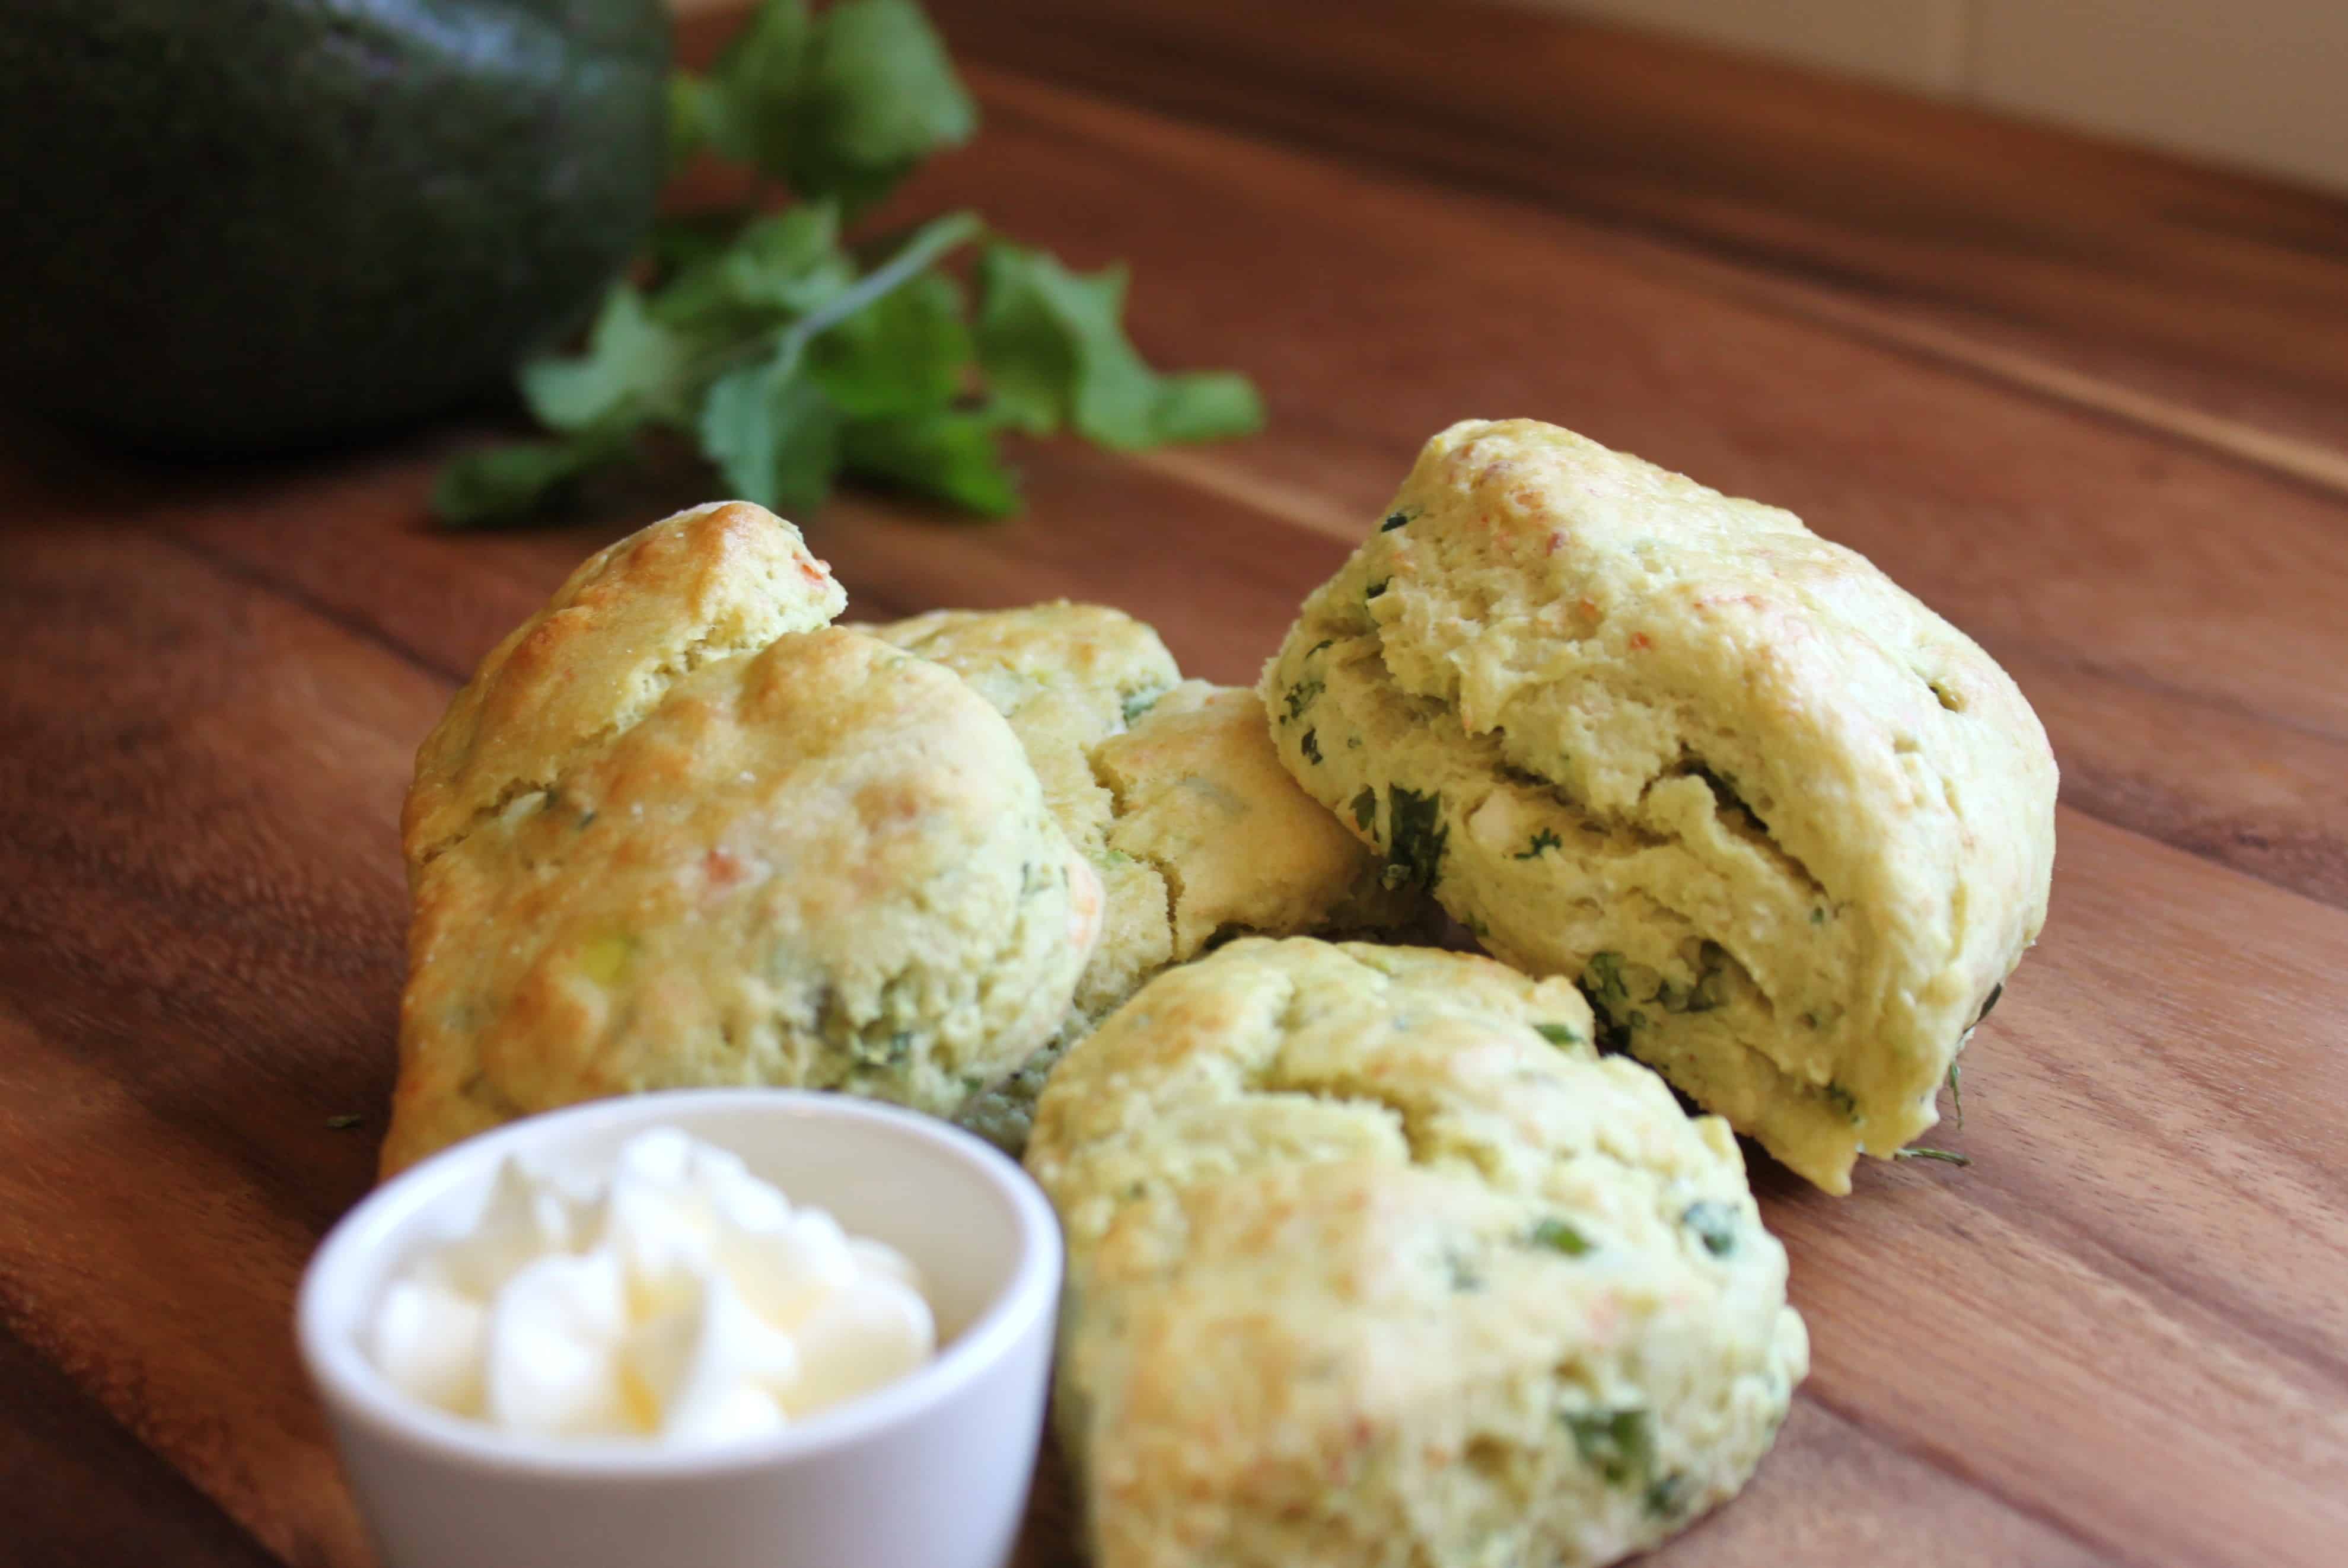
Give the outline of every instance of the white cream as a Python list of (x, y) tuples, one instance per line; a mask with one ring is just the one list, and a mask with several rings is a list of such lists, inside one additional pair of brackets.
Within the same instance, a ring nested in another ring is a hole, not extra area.
[(912, 1264), (883, 1243), (847, 1236), (828, 1212), (797, 1208), (732, 1154), (670, 1128), (640, 1133), (621, 1150), (607, 1182), (575, 1191), (509, 1159), (473, 1231), (422, 1254), (388, 1287), (367, 1330), (368, 1354), (391, 1382), (427, 1404), (513, 1432), (562, 1438), (644, 1438), (665, 1443), (704, 1443), (763, 1434), (905, 1375), (935, 1353), (935, 1325)]

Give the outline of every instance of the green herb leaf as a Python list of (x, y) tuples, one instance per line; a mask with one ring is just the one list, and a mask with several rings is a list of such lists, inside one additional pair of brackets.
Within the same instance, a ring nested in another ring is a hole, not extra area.
[(834, 199), (851, 212), (880, 198), (930, 153), (967, 141), (977, 127), (976, 110), (932, 25), (914, 0), (844, 0), (817, 16), (799, 0), (767, 0), (716, 62), (700, 92), (682, 88), (672, 94), (671, 130), (683, 134), (686, 151), (704, 144), (789, 184), (804, 199)]
[(366, 1119), (363, 1115), (355, 1113), (345, 1113), (330, 1116), (325, 1120), (325, 1126), (328, 1130), (340, 1131), (355, 1130), (364, 1126)]
[(833, 302), (857, 280), (854, 264), (839, 247), (839, 211), (829, 202), (811, 202), (750, 222), (725, 246), (705, 250), (677, 271), (653, 301), (653, 314), (666, 325), (716, 338), (739, 337), (778, 325)]
[(689, 434), (737, 492), (768, 504), (814, 505), (841, 472), (994, 516), (1017, 509), (1018, 485), (1000, 449), (1002, 430), (1067, 428), (1119, 449), (1244, 433), (1262, 425), (1262, 402), (1245, 378), (1223, 373), (1160, 375), (1124, 336), (1125, 269), (1076, 274), (1047, 254), (998, 242), (983, 257), (977, 320), (959, 284), (936, 269), (949, 252), (984, 232), (975, 214), (957, 213), (924, 225), (869, 272), (860, 263), (880, 241), (843, 243), (842, 226), (932, 152), (969, 139), (976, 110), (917, 0), (840, 0), (818, 13), (803, 0), (765, 0), (706, 74), (675, 77), (668, 102), (672, 164), (706, 154), (746, 164), (797, 199), (779, 211), (763, 211), (771, 182), (740, 208), (658, 220), (643, 262), (609, 293), (580, 353), (537, 356), (519, 372), (522, 397), (540, 426), (562, 438), (467, 452), (449, 464), (434, 493), (435, 512), (454, 524), (511, 521), (546, 505), (592, 469), (628, 459), (646, 426)]
[(724, 96), (714, 82), (679, 71), (669, 77), (667, 98), (668, 115), (665, 149), (669, 171), (675, 171), (708, 147), (722, 135), (726, 107)]
[(1583, 1041), (1581, 1034), (1570, 1026), (1552, 1022), (1538, 1022), (1531, 1026), (1552, 1046), (1565, 1047), (1580, 1044)]
[(1578, 1454), (1610, 1484), (1644, 1486), (1654, 1461), (1652, 1420), (1645, 1408), (1630, 1408), (1565, 1413), (1561, 1418), (1572, 1434)]
[(575, 357), (546, 356), (526, 363), (520, 376), (524, 401), (541, 423), (556, 431), (576, 432), (621, 421), (682, 418), (690, 346), (652, 317), (636, 289), (623, 284), (608, 294), (591, 331), (586, 353)]
[(1708, 1252), (1715, 1257), (1725, 1257), (1735, 1251), (1742, 1229), (1741, 1215), (1735, 1205), (1718, 1201), (1702, 1201), (1690, 1205), (1683, 1213), (1681, 1222), (1699, 1238)]
[(703, 406), (698, 428), (703, 448), (719, 466), (730, 488), (743, 498), (771, 508), (810, 508), (823, 500), (839, 458), (841, 416), (810, 377), (802, 373), (801, 354), (791, 344), (763, 360), (726, 373), (712, 385)]
[(1001, 458), (994, 422), (981, 414), (942, 410), (933, 414), (855, 421), (847, 428), (841, 449), (846, 469), (859, 477), (942, 500), (990, 517), (1006, 516), (1018, 509), (1020, 498), (1016, 477)]
[(1375, 788), (1366, 786), (1351, 800), (1350, 809), (1358, 828), (1365, 831), (1369, 830), (1375, 818), (1377, 799)]
[(1544, 1218), (1534, 1226), (1529, 1236), (1529, 1244), (1556, 1252), (1569, 1257), (1580, 1257), (1591, 1251), (1594, 1244), (1576, 1227), (1562, 1219)]
[(1657, 1480), (1648, 1486), (1643, 1498), (1646, 1512), (1652, 1517), (1663, 1520), (1677, 1519), (1685, 1510), (1689, 1502), (1690, 1479), (1684, 1472), (1673, 1471)]
[(1262, 402), (1245, 378), (1218, 372), (1164, 377), (1148, 367), (1126, 336), (1121, 324), (1128, 274), (1121, 264), (1088, 275), (1073, 273), (1046, 253), (999, 242), (989, 246), (981, 263), (982, 302), (977, 328), (978, 349), (998, 407), (1006, 421), (1031, 433), (1047, 433), (1064, 425), (1105, 446), (1123, 449), (1251, 433), (1262, 426)]
[(1538, 858), (1545, 850), (1561, 847), (1561, 841), (1559, 836), (1546, 829), (1537, 830), (1531, 839), (1527, 849), (1511, 857), (1519, 860), (1529, 860)]
[(1309, 678), (1298, 682), (1283, 694), (1284, 723), (1302, 717), (1324, 689), (1324, 683), (1317, 678)]
[(1896, 1160), (1922, 1160), (1944, 1162), (1962, 1167), (1968, 1167), (1973, 1162), (1970, 1157), (1960, 1152), (1924, 1146), (1907, 1146), (1893, 1151)]
[(1300, 751), (1309, 763), (1317, 765), (1323, 761), (1323, 756), (1317, 742), (1317, 734), (1316, 730), (1307, 729), (1300, 739)]
[(790, 131), (778, 170), (801, 197), (835, 197), (850, 211), (880, 199), (931, 153), (968, 141), (977, 129), (977, 108), (960, 81), (939, 36), (914, 0), (842, 0), (819, 15), (792, 84), (788, 119)]
[(1700, 1013), (1716, 1009), (1725, 1001), (1727, 954), (1717, 944), (1707, 940), (1701, 944), (1697, 978), (1684, 987), (1664, 979), (1659, 985), (1656, 997), (1668, 1012)]
[(1583, 988), (1610, 1014), (1627, 1007), (1629, 1001), (1628, 988), (1622, 974), (1622, 957), (1619, 953), (1606, 951), (1593, 954), (1585, 968), (1582, 982)]
[(1960, 1067), (1957, 1061), (1952, 1060), (1948, 1070), (1946, 1084), (1952, 1097), (1953, 1119), (1954, 1125), (1961, 1130), (1963, 1125), (1963, 1109), (1962, 1106)]
[(461, 527), (508, 522), (533, 514), (569, 491), (582, 476), (627, 455), (631, 449), (624, 431), (590, 430), (572, 437), (500, 444), (463, 452), (442, 469), (429, 501), (435, 518), (446, 526)]
[(975, 355), (972, 336), (963, 320), (963, 293), (951, 277), (925, 273), (829, 329), (814, 342), (811, 356), (815, 375), (834, 403), (851, 417), (870, 420), (899, 416), (924, 417), (947, 411), (963, 387), (963, 375)]
[(776, 178), (786, 177), (788, 150), (814, 22), (803, 0), (765, 0), (719, 56), (697, 96), (698, 101), (682, 117), (673, 92), (671, 128), (683, 117), (708, 145), (729, 159), (749, 164)]
[(1388, 861), (1381, 878), (1388, 888), (1413, 888), (1423, 891), (1433, 887), (1437, 880), (1448, 833), (1441, 819), (1440, 792), (1421, 793), (1392, 786), (1388, 794), (1389, 814)]

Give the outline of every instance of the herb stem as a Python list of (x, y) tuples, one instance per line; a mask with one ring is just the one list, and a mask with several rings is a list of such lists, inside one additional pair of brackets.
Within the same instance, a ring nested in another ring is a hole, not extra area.
[(772, 355), (786, 358), (788, 369), (817, 337), (859, 314), (923, 273), (950, 252), (983, 233), (984, 222), (973, 212), (962, 211), (925, 224), (892, 258), (799, 319), (731, 345), (695, 365), (688, 377), (696, 385), (705, 384), (741, 364)]

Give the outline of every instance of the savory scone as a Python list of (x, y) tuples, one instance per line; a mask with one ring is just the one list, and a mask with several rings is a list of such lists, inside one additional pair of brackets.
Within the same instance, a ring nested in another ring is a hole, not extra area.
[(1047, 802), (1066, 835), (1089, 859), (1104, 887), (1103, 934), (1077, 985), (1073, 1009), (1086, 1020), (1104, 1014), (1130, 994), (1141, 977), (1172, 960), (1166, 884), (1160, 872), (1144, 861), (1107, 853), (1106, 840), (1117, 809), (1116, 798), (1092, 765), (1094, 749), (1141, 715), (1181, 678), (1173, 658), (1151, 627), (1113, 608), (1059, 602), (994, 612), (942, 611), (863, 630), (955, 671), (1009, 721), (1042, 782)]
[(676, 679), (705, 660), (759, 650), (782, 635), (821, 628), (844, 609), (846, 596), (826, 564), (808, 552), (798, 530), (755, 505), (733, 500), (695, 507), (637, 531), (592, 556), (576, 569), (542, 609), (510, 634), (487, 655), (421, 747), (403, 815), (403, 843), (411, 873), (517, 795), (545, 788), (579, 753), (649, 713)]
[(1107, 607), (1059, 603), (994, 612), (944, 611), (869, 629), (877, 636), (954, 669), (1004, 714), (1025, 746), (1062, 828), (1093, 864), (1104, 888), (1103, 935), (1078, 982), (1070, 1012), (1054, 1040), (1014, 1072), (974, 1097), (955, 1119), (1015, 1153), (1024, 1144), (1036, 1094), (1060, 1052), (1151, 975), (1234, 934), (1364, 933), (1397, 927), (1417, 902), (1416, 894), (1383, 886), (1379, 861), (1287, 777), (1271, 746), (1261, 704), (1251, 691), (1184, 681), (1154, 630)]
[(1765, 1454), (1808, 1362), (1806, 1331), (1786, 1299), (1786, 1254), (1761, 1225), (1734, 1138), (1718, 1119), (1688, 1117), (1655, 1074), (1591, 1047), (1589, 1009), (1568, 980), (1538, 981), (1468, 954), (1298, 940), (1244, 940), (1156, 978), (1065, 1057), (1044, 1092), (1025, 1161), (1060, 1212), (1069, 1250), (1056, 1412), (1099, 1568), (1352, 1568), (1369, 1562), (1433, 1568), (1601, 1564), (1653, 1543), (1737, 1491)]
[(820, 626), (839, 593), (787, 522), (738, 503), (672, 518), (588, 562), (543, 613), (499, 647), (423, 748), (407, 820), (415, 906), (393, 1120), (381, 1160), (386, 1174), (462, 1137), (520, 1115), (606, 1095), (685, 1086), (768, 1085), (846, 1089), (942, 1114), (1024, 1058), (1058, 1026), (1098, 928), (1098, 882), (1052, 819), (1034, 769), (1002, 717), (953, 673), (861, 634)]
[(1270, 742), (1264, 711), (1255, 692), (1193, 680), (1181, 683), (1139, 715), (1127, 732), (1102, 742), (1092, 751), (1093, 770), (1113, 796), (1116, 812), (1106, 836), (1107, 854), (1155, 868), (1166, 889), (1161, 915), (1170, 926), (1170, 958), (1181, 963), (1231, 934), (1300, 934), (1331, 930), (1359, 933), (1394, 928), (1407, 920), (1414, 899), (1385, 885), (1381, 862), (1288, 777)]
[(1306, 789), (1386, 855), (1392, 881), (1426, 888), (1496, 955), (1535, 974), (1575, 976), (1625, 1047), (1823, 1190), (1844, 1193), (1857, 1153), (1888, 1157), (1936, 1121), (1935, 1097), (1965, 1038), (2044, 923), (2053, 853), (2056, 769), (2036, 715), (1995, 661), (1855, 552), (1813, 535), (1792, 513), (1718, 492), (1551, 426), (1515, 421), (1456, 425), (1428, 443), (1382, 522), (1334, 578), (1313, 593), (1261, 685), (1283, 763)]

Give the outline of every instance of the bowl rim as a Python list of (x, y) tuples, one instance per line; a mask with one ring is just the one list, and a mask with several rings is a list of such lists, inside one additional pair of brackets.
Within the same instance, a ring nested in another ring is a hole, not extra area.
[[(1037, 1320), (1056, 1313), (1064, 1248), (1057, 1220), (1039, 1187), (1005, 1153), (959, 1128), (901, 1108), (833, 1092), (758, 1088), (663, 1090), (589, 1102), (523, 1119), (442, 1150), (369, 1192), (330, 1229), (305, 1267), (295, 1304), (295, 1336), (314, 1388), (341, 1418), (364, 1426), (377, 1439), (491, 1470), (552, 1480), (603, 1480), (715, 1477), (781, 1466), (833, 1453), (933, 1414), (1015, 1348)], [(862, 1126), (876, 1139), (925, 1142), (983, 1181), (1010, 1210), (1019, 1243), (1004, 1284), (950, 1345), (915, 1371), (770, 1434), (728, 1441), (666, 1447), (644, 1439), (561, 1439), (517, 1435), (428, 1406), (392, 1385), (366, 1357), (344, 1306), (354, 1289), (347, 1276), (368, 1263), (414, 1215), (514, 1153), (600, 1126), (687, 1119), (699, 1109), (762, 1108), (785, 1119), (824, 1119)]]

